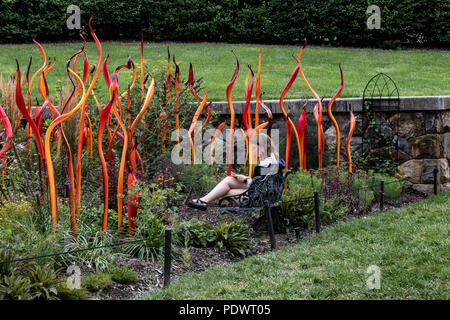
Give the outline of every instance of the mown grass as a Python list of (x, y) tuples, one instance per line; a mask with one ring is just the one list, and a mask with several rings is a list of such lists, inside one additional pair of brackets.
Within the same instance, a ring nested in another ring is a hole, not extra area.
[[(302, 55), (302, 65), (306, 76), (312, 86), (321, 97), (331, 97), (339, 87), (340, 81), (338, 65), (341, 64), (344, 72), (345, 84), (341, 97), (361, 97), (366, 84), (370, 78), (380, 72), (390, 75), (397, 84), (401, 95), (450, 95), (450, 76), (449, 69), (450, 51), (392, 50), (324, 47), (308, 46)], [(240, 72), (233, 91), (233, 100), (244, 100), (244, 85), (248, 70), (247, 63), (251, 65), (256, 74), (259, 50), (262, 50), (262, 62), (261, 81), (265, 99), (278, 99), (295, 65), (293, 56), (297, 56), (300, 46), (289, 46), (242, 44), (184, 43), (146, 43), (144, 50), (145, 64), (154, 76), (167, 69), (167, 46), (180, 65), (182, 79), (187, 80), (189, 63), (193, 63), (195, 78), (204, 78), (203, 85), (212, 101), (226, 101), (226, 88), (234, 71), (235, 61), (230, 50), (234, 49), (240, 61)], [(19, 61), (24, 73), (31, 53), (33, 56), (33, 72), (42, 65), (42, 58), (35, 44), (0, 45), (0, 73), (5, 77), (15, 72), (15, 58)], [(57, 58), (57, 66), (47, 74), (51, 95), (60, 84), (68, 84), (65, 69), (66, 60), (81, 46), (77, 43), (42, 44), (48, 56)], [(125, 64), (129, 54), (139, 68), (140, 44), (136, 42), (130, 43), (103, 42), (103, 56), (110, 55), (109, 68), (111, 73), (119, 64)], [(313, 97), (299, 75), (286, 98)], [(101, 74), (95, 91), (104, 103), (109, 96)], [(89, 42), (86, 49), (90, 58), (90, 64), (97, 64), (96, 46)], [(132, 77), (130, 71), (121, 71), (120, 83), (124, 91)], [(80, 61), (79, 70), (83, 66)]]
[[(327, 228), (322, 232), (299, 242), (296, 246), (283, 248), (263, 255), (252, 256), (237, 263), (208, 270), (202, 273), (194, 273), (181, 276), (166, 289), (153, 291), (141, 296), (140, 299), (328, 299), (450, 299), (450, 266), (448, 262), (450, 253), (449, 223), (450, 193), (442, 193), (421, 202), (391, 211), (374, 214), (358, 219), (338, 223)], [(380, 289), (369, 290), (366, 286), (368, 277), (367, 268), (372, 265), (379, 266), (381, 273)]]

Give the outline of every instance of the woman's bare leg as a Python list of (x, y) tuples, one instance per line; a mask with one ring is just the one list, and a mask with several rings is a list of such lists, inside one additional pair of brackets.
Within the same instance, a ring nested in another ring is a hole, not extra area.
[(229, 195), (233, 195), (241, 193), (248, 189), (247, 184), (239, 181), (235, 178), (228, 176), (219, 183), (205, 196), (199, 199), (208, 203), (222, 197)]
[(248, 190), (249, 189), (230, 189), (228, 193), (224, 196), (232, 196), (240, 194)]

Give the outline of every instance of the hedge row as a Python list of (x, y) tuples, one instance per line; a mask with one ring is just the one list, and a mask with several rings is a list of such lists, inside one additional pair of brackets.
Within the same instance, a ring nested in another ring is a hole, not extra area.
[[(434, 47), (442, 47), (450, 45), (450, 0), (273, 0), (269, 1), (253, 0), (133, 0), (2, 0), (0, 6), (0, 42), (30, 42), (33, 37), (43, 41), (63, 41), (76, 39), (77, 33), (66, 28), (66, 20), (70, 15), (66, 11), (70, 4), (78, 5), (81, 10), (81, 24), (86, 26), (91, 14), (95, 14), (94, 24), (96, 32), (101, 39), (139, 39), (142, 30), (147, 41), (198, 41), (297, 44), (305, 38), (311, 43), (349, 46), (378, 47), (395, 47), (404, 44)], [(381, 28), (369, 30), (366, 23), (369, 16), (366, 12), (368, 5), (378, 5), (381, 10)]]

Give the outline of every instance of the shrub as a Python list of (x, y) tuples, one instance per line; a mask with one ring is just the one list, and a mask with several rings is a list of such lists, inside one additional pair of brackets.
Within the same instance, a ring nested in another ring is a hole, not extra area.
[(325, 224), (334, 222), (344, 215), (348, 213), (348, 208), (343, 200), (338, 196), (332, 196), (331, 198), (327, 199), (320, 198), (319, 215), (320, 213), (321, 222)]
[(125, 284), (135, 283), (139, 281), (139, 278), (137, 273), (133, 270), (127, 266), (117, 266), (112, 268), (111, 272), (111, 276), (112, 280), (118, 283)]
[(281, 217), (287, 227), (294, 227), (309, 228), (314, 225), (314, 192), (319, 192), (319, 206), (321, 221), (324, 223), (332, 223), (344, 215), (350, 212), (353, 207), (360, 205), (358, 200), (354, 198), (359, 194), (365, 198), (363, 200), (364, 206), (368, 206), (374, 198), (374, 193), (368, 189), (366, 179), (363, 179), (358, 176), (349, 176), (347, 171), (345, 171), (333, 167), (320, 170), (310, 170), (309, 173), (299, 171), (290, 175), (288, 179), (289, 183), (288, 188), (284, 190), (282, 198), (281, 213)]
[(281, 211), (281, 217), (284, 221), (284, 224), (288, 227), (298, 227), (307, 228), (311, 225), (314, 209), (314, 199), (308, 198), (310, 199), (295, 198), (288, 194), (287, 195), (283, 194), (282, 200)]
[[(256, 1), (250, 0), (234, 1), (212, 0), (204, 3), (192, 0), (180, 1), (144, 0), (135, 3), (131, 8), (125, 0), (116, 1), (105, 7), (103, 0), (80, 0), (76, 4), (80, 6), (82, 25), (86, 24), (91, 14), (95, 12), (94, 27), (100, 39), (138, 39), (142, 29), (145, 38), (157, 41), (204, 41), (272, 43), (283, 43), (296, 44), (306, 37), (312, 43), (351, 46), (374, 46), (386, 48), (397, 48), (401, 45), (416, 45), (443, 46), (450, 43), (449, 28), (449, 20), (450, 4), (446, 1), (424, 0), (399, 1), (389, 0), (374, 2), (382, 9), (382, 20), (381, 29), (368, 30), (366, 25), (368, 2), (364, 0), (357, 0), (343, 4), (341, 0), (322, 1), (318, 0), (302, 1)], [(2, 3), (2, 21), (0, 31), (2, 42), (20, 42), (35, 38), (49, 41), (73, 39), (78, 39), (76, 31), (69, 34), (60, 27), (71, 14), (61, 14), (67, 9), (68, 1), (54, 0), (45, 0), (31, 3), (24, 0), (9, 0)], [(114, 14), (118, 17), (113, 22), (110, 18)]]
[(352, 181), (351, 186), (350, 188), (353, 196), (357, 198), (364, 208), (368, 208), (372, 203), (375, 198), (375, 193), (371, 190), (367, 180), (365, 177), (357, 176), (357, 175), (352, 177)]
[(399, 198), (405, 189), (406, 185), (405, 181), (389, 175), (377, 174), (371, 174), (368, 179), (368, 183), (371, 187), (374, 192), (378, 192), (380, 189), (381, 181), (384, 181), (384, 196), (386, 200), (390, 201), (394, 201)]
[[(102, 224), (103, 216), (103, 205), (99, 206), (82, 206), (80, 210), (78, 230), (79, 234), (86, 236), (95, 236), (99, 229)], [(108, 212), (108, 230), (112, 233), (117, 233), (117, 211), (109, 209)], [(123, 222), (126, 223), (125, 219)]]
[(375, 193), (371, 190), (369, 188), (365, 187), (358, 186), (356, 185), (353, 189), (352, 185), (353, 195), (358, 199), (361, 204), (363, 208), (369, 208), (375, 198)]
[[(19, 262), (13, 263), (6, 263), (0, 264), (0, 285), (2, 280), (5, 276), (9, 276), (14, 274), (15, 273), (19, 273), (24, 272), (25, 269), (26, 271), (26, 266), (24, 266), (24, 263)], [(10, 261), (16, 259), (16, 255), (15, 255), (13, 250), (7, 249), (1, 249), (0, 252), (0, 261)]]
[(8, 229), (13, 228), (15, 224), (20, 223), (28, 219), (30, 214), (32, 213), (32, 207), (30, 203), (25, 201), (17, 203), (15, 202), (5, 201), (3, 204), (6, 206), (0, 206), (0, 227), (3, 229)]
[[(138, 210), (137, 219), (138, 219), (139, 215), (145, 213), (149, 213), (153, 214), (160, 219), (164, 221), (174, 221), (177, 214), (178, 209), (185, 197), (181, 193), (181, 185), (177, 184), (175, 186), (163, 188), (159, 187), (154, 183), (149, 184), (151, 185), (144, 186), (143, 183), (139, 183), (137, 189), (139, 193), (140, 199), (138, 206)], [(139, 228), (139, 221), (135, 220), (135, 225)]]
[(299, 171), (292, 173), (288, 176), (288, 188), (283, 191), (281, 210), (281, 217), (284, 221), (285, 225), (289, 227), (294, 227), (298, 226), (306, 228), (310, 225), (310, 222), (314, 208), (314, 200), (311, 198), (316, 190), (319, 190), (321, 183), (320, 179), (317, 178), (313, 172), (308, 173)]
[(31, 216), (32, 212), (30, 203), (26, 202), (19, 203), (7, 201), (4, 203), (5, 207), (0, 206), (0, 239), (3, 248), (10, 247), (14, 248), (15, 251), (19, 251), (21, 247), (25, 246), (25, 241), (22, 240), (30, 237), (30, 229), (34, 229)]
[(192, 195), (203, 195), (211, 191), (222, 178), (221, 175), (224, 171), (221, 165), (217, 166), (217, 165), (212, 166), (202, 163), (204, 164), (196, 164), (192, 166), (188, 165), (180, 165), (175, 167), (177, 173), (175, 176), (176, 181), (178, 181), (182, 183), (188, 191), (189, 191), (192, 186)]
[(84, 276), (82, 282), (83, 286), (87, 289), (92, 292), (95, 292), (103, 289), (112, 284), (112, 279), (110, 274), (100, 272), (98, 273), (89, 273)]

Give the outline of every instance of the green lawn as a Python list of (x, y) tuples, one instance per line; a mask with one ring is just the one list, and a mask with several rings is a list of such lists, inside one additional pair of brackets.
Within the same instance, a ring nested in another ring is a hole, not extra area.
[[(378, 213), (359, 219), (338, 223), (327, 228), (321, 233), (300, 241), (295, 247), (286, 247), (267, 254), (252, 256), (237, 263), (208, 270), (202, 273), (185, 274), (175, 281), (165, 290), (158, 290), (142, 295), (140, 299), (316, 299), (450, 299), (450, 252), (449, 223), (450, 193), (443, 193), (421, 202), (388, 212)], [(370, 265), (379, 266), (381, 273), (380, 289), (367, 289), (366, 283), (369, 276), (366, 272)]]
[[(307, 46), (302, 57), (302, 65), (309, 82), (321, 97), (331, 97), (338, 88), (340, 81), (338, 65), (341, 64), (344, 72), (345, 84), (341, 97), (356, 97), (361, 96), (367, 81), (378, 72), (384, 72), (391, 76), (397, 84), (401, 95), (450, 95), (450, 51), (424, 51), (416, 50), (400, 51), (373, 49), (339, 48)], [(295, 65), (292, 55), (296, 55), (301, 47), (268, 45), (193, 43), (146, 43), (144, 50), (145, 63), (152, 74), (156, 75), (161, 71), (166, 70), (167, 62), (167, 45), (175, 56), (180, 66), (182, 79), (187, 80), (189, 63), (193, 64), (196, 78), (204, 77), (203, 84), (212, 101), (225, 101), (226, 87), (234, 71), (235, 63), (230, 50), (234, 49), (240, 61), (240, 73), (233, 90), (233, 100), (244, 100), (244, 84), (248, 69), (246, 64), (251, 64), (256, 74), (259, 49), (262, 51), (262, 62), (261, 81), (265, 99), (278, 99)], [(33, 72), (42, 65), (42, 57), (34, 44), (9, 45), (0, 45), (0, 72), (5, 77), (15, 72), (15, 59), (19, 60), (23, 73), (26, 69), (30, 53), (33, 55)], [(43, 44), (48, 56), (57, 58), (57, 65), (48, 75), (50, 89), (53, 93), (57, 85), (66, 83), (65, 64), (69, 57), (81, 46), (77, 43), (60, 43), (56, 44)], [(129, 54), (139, 67), (140, 43), (103, 42), (103, 56), (110, 55), (109, 65), (110, 71), (120, 64), (126, 63)], [(313, 97), (299, 75), (286, 98), (300, 98), (304, 96)], [(99, 86), (95, 93), (105, 101), (107, 93), (102, 76), (100, 76)], [(88, 43), (87, 48), (91, 64), (96, 63), (96, 46), (92, 43)], [(123, 71), (121, 75), (121, 85), (124, 90), (131, 79), (131, 72)]]

